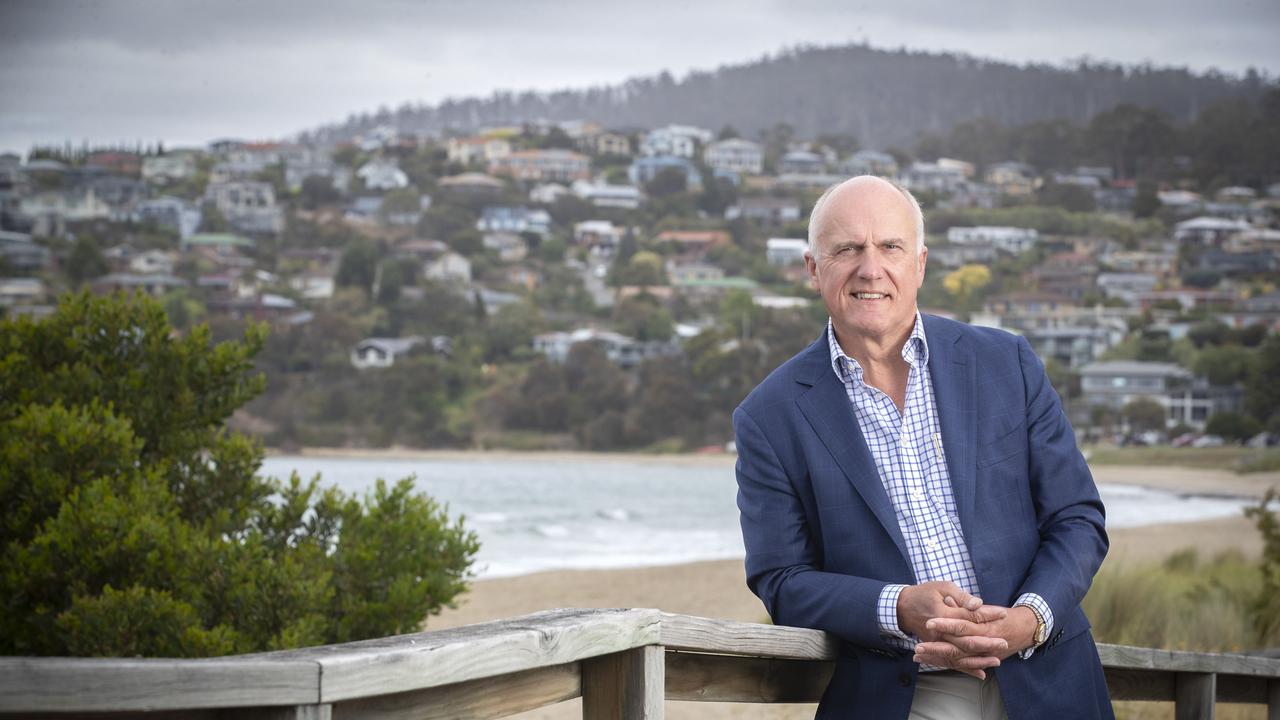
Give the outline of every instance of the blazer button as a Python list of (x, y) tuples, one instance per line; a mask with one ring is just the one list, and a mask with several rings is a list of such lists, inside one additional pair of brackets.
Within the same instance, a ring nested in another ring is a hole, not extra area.
[(910, 674), (904, 672), (898, 676), (898, 680), (899, 684), (903, 687), (911, 687), (911, 678)]

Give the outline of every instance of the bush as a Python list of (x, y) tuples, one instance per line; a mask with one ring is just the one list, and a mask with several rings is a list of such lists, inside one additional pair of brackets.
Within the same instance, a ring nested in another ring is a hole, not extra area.
[(412, 494), (412, 478), (378, 488), (363, 500), (292, 477), (285, 483), (257, 476), (263, 450), (245, 437), (223, 430), (225, 419), (263, 388), (262, 377), (250, 374), (252, 359), (262, 346), (266, 331), (251, 324), (241, 340), (213, 344), (207, 325), (175, 338), (160, 304), (142, 295), (99, 298), (84, 294), (65, 297), (52, 317), (38, 322), (25, 318), (0, 322), (0, 534), (6, 559), (0, 578), (0, 653), (9, 655), (206, 656), (294, 647), (411, 631), (463, 590), (477, 546), (475, 537), (429, 498)]

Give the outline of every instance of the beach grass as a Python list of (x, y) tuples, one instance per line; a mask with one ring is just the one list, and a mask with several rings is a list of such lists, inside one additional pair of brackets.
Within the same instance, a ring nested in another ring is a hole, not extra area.
[[(1173, 553), (1162, 564), (1105, 566), (1096, 577), (1083, 604), (1098, 642), (1181, 650), (1221, 652), (1243, 652), (1280, 645), (1280, 637), (1267, 637), (1259, 627), (1256, 603), (1265, 587), (1262, 566), (1231, 550), (1205, 560), (1192, 548)], [(1116, 702), (1115, 706), (1119, 720), (1149, 720), (1174, 717), (1172, 703)], [(1258, 705), (1220, 705), (1217, 717), (1235, 720), (1266, 717), (1266, 707)]]

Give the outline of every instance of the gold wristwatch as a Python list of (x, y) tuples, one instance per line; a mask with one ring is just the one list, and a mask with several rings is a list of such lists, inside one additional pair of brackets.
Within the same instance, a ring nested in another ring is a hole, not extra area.
[(1047, 625), (1045, 620), (1041, 613), (1033, 605), (1027, 604), (1022, 604), (1021, 606), (1031, 610), (1036, 618), (1037, 622), (1033, 637), (1033, 648), (1039, 648), (1047, 639)]

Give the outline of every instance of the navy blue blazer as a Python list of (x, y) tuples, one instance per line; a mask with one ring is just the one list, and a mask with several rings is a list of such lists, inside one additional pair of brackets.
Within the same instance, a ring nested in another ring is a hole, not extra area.
[[(1101, 664), (1080, 603), (1107, 551), (1103, 504), (1058, 398), (1025, 338), (923, 314), (942, 438), (961, 525), (977, 574), (981, 598), (1008, 607), (1023, 592), (1036, 592), (1048, 602), (1056, 623), (1049, 640), (1026, 660), (1010, 656), (995, 672), (1010, 718), (1113, 718)], [(880, 636), (876, 616), (877, 599), (886, 583), (916, 583), (895, 514), (843, 386), (833, 370), (825, 331), (811, 346), (775, 370), (735, 409), (738, 499), (746, 551), (746, 580), (776, 624), (825, 630), (844, 640), (833, 678), (819, 706), (818, 718), (907, 718), (919, 665)]]

